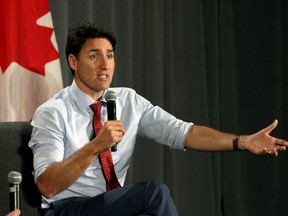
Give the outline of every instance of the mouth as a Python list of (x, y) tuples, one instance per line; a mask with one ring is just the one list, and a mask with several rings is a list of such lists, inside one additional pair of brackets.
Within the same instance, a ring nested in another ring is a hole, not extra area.
[(99, 74), (98, 73), (97, 78), (101, 80), (105, 80), (108, 79), (108, 74)]

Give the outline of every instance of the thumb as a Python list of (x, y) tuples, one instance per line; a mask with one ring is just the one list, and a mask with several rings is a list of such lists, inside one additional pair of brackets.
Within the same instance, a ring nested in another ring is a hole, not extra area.
[(272, 124), (271, 124), (262, 130), (266, 133), (269, 134), (270, 134), (272, 130), (273, 131), (275, 129), (278, 124), (278, 120), (276, 119), (275, 119)]

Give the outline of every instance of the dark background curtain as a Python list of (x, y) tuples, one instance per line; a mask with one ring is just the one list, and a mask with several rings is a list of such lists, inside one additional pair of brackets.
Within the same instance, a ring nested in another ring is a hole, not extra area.
[[(90, 21), (114, 31), (117, 37), (116, 58), (116, 71), (113, 86), (125, 86), (133, 88), (140, 94), (148, 99), (154, 104), (162, 107), (179, 118), (197, 124), (209, 126), (227, 132), (245, 134), (255, 132), (269, 125), (275, 118), (279, 119), (279, 125), (272, 135), (288, 139), (287, 105), (288, 55), (288, 2), (284, 0), (80, 0), (49, 0), (60, 53), (64, 85), (70, 85), (73, 78), (67, 66), (64, 52), (68, 28), (77, 24)], [(181, 216), (283, 216), (288, 215), (288, 174), (287, 170), (288, 156), (286, 152), (282, 153), (276, 158), (254, 156), (246, 152), (222, 153), (199, 152), (190, 150), (185, 152), (173, 151), (152, 141), (139, 138), (134, 157), (127, 179), (127, 184), (153, 178), (164, 181), (169, 187)]]

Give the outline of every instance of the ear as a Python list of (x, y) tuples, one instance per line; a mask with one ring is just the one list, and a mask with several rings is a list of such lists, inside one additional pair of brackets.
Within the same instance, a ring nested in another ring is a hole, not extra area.
[(68, 62), (71, 69), (75, 71), (77, 70), (77, 60), (75, 56), (71, 54), (68, 56)]

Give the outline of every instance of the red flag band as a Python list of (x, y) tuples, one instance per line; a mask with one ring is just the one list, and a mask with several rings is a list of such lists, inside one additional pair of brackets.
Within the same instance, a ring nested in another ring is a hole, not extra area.
[(48, 0), (0, 0), (0, 70), (0, 121), (25, 121), (31, 119), (36, 108), (42, 103), (52, 96), (63, 87), (58, 50), (54, 32)]

